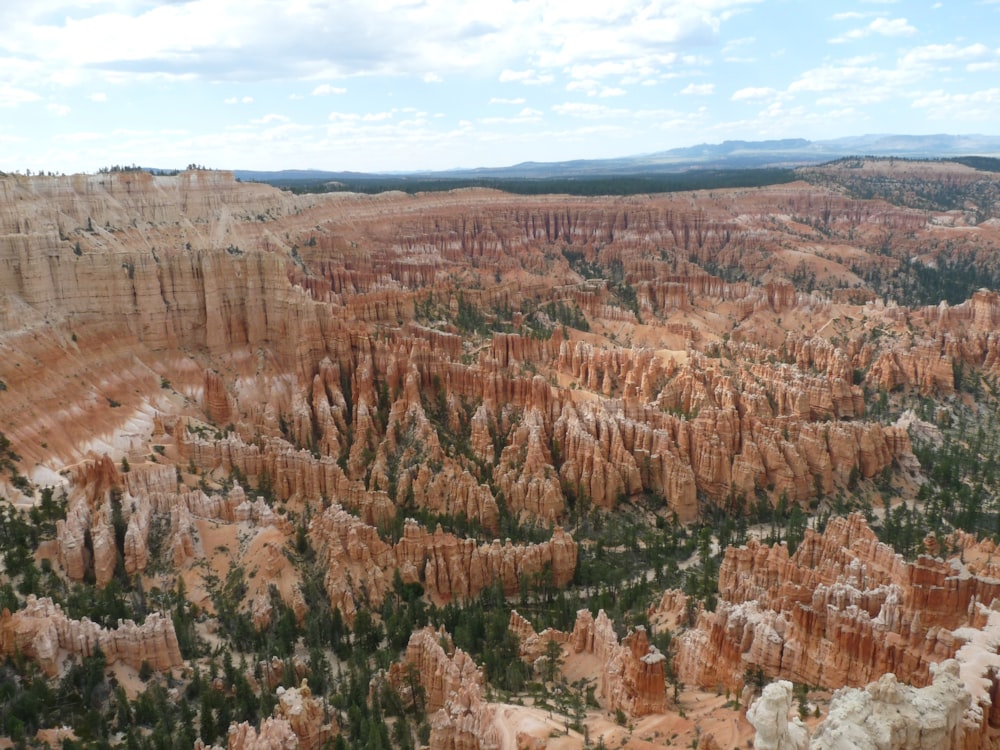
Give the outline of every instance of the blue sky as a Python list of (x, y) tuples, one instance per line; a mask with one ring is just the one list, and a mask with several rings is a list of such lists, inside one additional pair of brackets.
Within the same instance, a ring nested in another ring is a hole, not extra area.
[(826, 138), (869, 133), (1000, 133), (1000, 0), (896, 1), (728, 0), (342, 0), (9, 0), (0, 11), (0, 171), (92, 171), (115, 163), (178, 168), (193, 162), (220, 169), (316, 168), (379, 171), (510, 165), (518, 162), (623, 156), (727, 139)]

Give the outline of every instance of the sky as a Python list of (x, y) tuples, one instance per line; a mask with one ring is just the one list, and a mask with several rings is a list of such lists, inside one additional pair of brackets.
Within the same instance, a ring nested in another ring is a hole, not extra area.
[(0, 171), (93, 172), (116, 164), (178, 169), (194, 163), (217, 169), (434, 170), (643, 154), (702, 143), (794, 137), (817, 140), (870, 133), (1000, 133), (1000, 0), (605, 0), (3, 0), (0, 11)]

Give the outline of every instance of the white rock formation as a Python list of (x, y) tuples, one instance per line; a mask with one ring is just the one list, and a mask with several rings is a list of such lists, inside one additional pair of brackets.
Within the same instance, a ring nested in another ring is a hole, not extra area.
[(754, 745), (755, 750), (806, 750), (808, 741), (808, 732), (797, 716), (789, 720), (789, 715), (793, 705), (793, 685), (790, 681), (782, 680), (771, 683), (765, 687), (760, 698), (751, 705), (747, 712), (747, 719), (757, 730)]
[(963, 715), (970, 704), (970, 696), (959, 677), (959, 663), (951, 658), (933, 668), (934, 680), (932, 685), (919, 689), (902, 684), (890, 673), (864, 688), (842, 688), (834, 694), (828, 718), (816, 729), (809, 750), (958, 750), (964, 747)]

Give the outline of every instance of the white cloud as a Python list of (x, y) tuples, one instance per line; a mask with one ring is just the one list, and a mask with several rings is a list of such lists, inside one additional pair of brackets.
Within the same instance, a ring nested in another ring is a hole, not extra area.
[(51, 0), (0, 4), (0, 24), (6, 31), (4, 47), (14, 59), (34, 65), (32, 85), (15, 84), (30, 90), (39, 82), (67, 86), (100, 80), (112, 84), (155, 80), (170, 83), (197, 81), (252, 83), (311, 80), (337, 94), (340, 88), (321, 82), (355, 76), (410, 75), (433, 84), (464, 72), (530, 85), (554, 84), (561, 76), (602, 82), (594, 96), (615, 96), (623, 88), (656, 79), (677, 66), (704, 65), (712, 56), (683, 54), (689, 47), (715, 44), (732, 13), (753, 6), (761, 0), (655, 0), (623, 0), (614, 4), (510, 0), (478, 3), (450, 0), (422, 3), (411, 0), (342, 0), (334, 4), (308, 0), (280, 3), (266, 0)]
[(629, 114), (629, 111), (624, 109), (615, 109), (602, 105), (588, 103), (572, 102), (554, 105), (551, 108), (555, 113), (561, 115), (591, 119), (600, 119), (612, 117), (620, 117)]
[(948, 44), (932, 44), (914, 48), (910, 50), (900, 58), (900, 65), (921, 65), (934, 62), (956, 62), (979, 61), (995, 55), (991, 49), (982, 43), (971, 44), (963, 47), (950, 43)]
[(919, 95), (912, 102), (913, 107), (927, 111), (928, 117), (935, 120), (975, 122), (994, 121), (1000, 116), (1000, 87), (966, 93), (959, 93), (936, 90)]
[(605, 98), (625, 95), (627, 91), (620, 87), (612, 87), (606, 86), (595, 80), (574, 80), (569, 82), (566, 86), (566, 91), (579, 91), (585, 93), (587, 96)]
[(543, 112), (529, 107), (524, 107), (518, 112), (516, 116), (506, 117), (494, 117), (478, 118), (477, 123), (481, 125), (496, 125), (500, 124), (517, 125), (532, 123), (536, 123), (542, 120)]
[(753, 45), (756, 41), (756, 37), (744, 37), (736, 39), (729, 40), (722, 49), (722, 55), (731, 55), (741, 50), (747, 46)]
[(254, 102), (254, 98), (251, 96), (238, 97), (235, 96), (224, 99), (224, 103), (227, 105), (242, 104), (250, 104)]
[(47, 104), (47, 110), (59, 117), (64, 117), (70, 114), (71, 108), (66, 105), (54, 103)]
[(500, 73), (499, 82), (516, 82), (528, 85), (539, 85), (551, 83), (555, 80), (553, 74), (539, 74), (533, 69), (517, 71), (505, 69)]
[(260, 118), (251, 120), (251, 123), (257, 125), (265, 124), (270, 124), (275, 122), (286, 123), (290, 122), (290, 118), (286, 116), (274, 113), (270, 113)]
[(97, 92), (92, 94), (91, 94), (89, 98), (91, 101), (100, 103), (107, 102), (108, 98), (106, 94), (102, 92)]
[(905, 18), (887, 19), (883, 17), (877, 17), (865, 27), (852, 30), (830, 40), (833, 43), (841, 43), (865, 38), (874, 35), (894, 37), (910, 36), (917, 33), (917, 29), (908, 22)]
[(340, 95), (346, 93), (347, 89), (343, 87), (336, 87), (329, 84), (322, 84), (315, 87), (311, 92), (312, 96)]
[(917, 33), (917, 29), (913, 26), (904, 18), (889, 19), (881, 18), (877, 18), (870, 23), (868, 28), (869, 32), (880, 35), (892, 37), (903, 36), (910, 36)]
[(681, 90), (682, 95), (706, 96), (714, 94), (715, 86), (713, 83), (699, 84), (691, 83)]
[(910, 87), (928, 75), (926, 69), (916, 66), (899, 66), (888, 68), (875, 65), (870, 57), (863, 57), (828, 64), (805, 71), (786, 90), (791, 94), (817, 93), (826, 95), (816, 101), (821, 105), (838, 108), (883, 102), (895, 97), (906, 96)]
[(517, 105), (524, 104), (526, 100), (522, 97), (510, 98), (493, 97), (489, 100), (489, 104)]
[(854, 20), (858, 20), (878, 15), (874, 12), (846, 11), (848, 12), (842, 12), (836, 13), (831, 16), (831, 19), (835, 21)]
[(780, 92), (770, 87), (745, 87), (734, 92), (730, 98), (733, 101), (757, 101), (772, 100), (780, 96)]
[(0, 83), (0, 106), (15, 106), (21, 104), (39, 100), (41, 97), (37, 94), (33, 92), (18, 88), (6, 83)]
[(614, 108), (603, 105), (586, 102), (568, 102), (551, 106), (552, 111), (559, 115), (591, 120), (598, 119), (625, 119), (633, 121), (667, 121), (679, 118), (690, 118), (692, 114), (664, 109), (640, 109), (634, 110), (623, 108)]

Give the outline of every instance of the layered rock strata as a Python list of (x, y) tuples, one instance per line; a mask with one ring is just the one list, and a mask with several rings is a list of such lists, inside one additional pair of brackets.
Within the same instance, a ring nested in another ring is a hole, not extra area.
[(863, 688), (844, 688), (834, 693), (827, 718), (815, 731), (809, 744), (810, 750), (839, 750), (849, 748), (864, 750), (962, 750), (971, 746), (980, 748), (978, 726), (967, 721), (970, 697), (959, 676), (959, 664), (954, 660), (947, 660), (934, 667), (932, 684), (917, 689), (897, 680), (894, 674), (887, 674)]
[(575, 573), (578, 546), (569, 534), (557, 527), (549, 541), (537, 544), (513, 545), (510, 541), (481, 544), (472, 539), (457, 537), (440, 529), (430, 532), (411, 519), (406, 521), (401, 539), (394, 544), (383, 540), (375, 527), (368, 525), (335, 504), (312, 522), (309, 532), (322, 564), (327, 570), (325, 584), (332, 605), (340, 608), (346, 618), (351, 619), (360, 603), (378, 607), (392, 585), (394, 573), (398, 570), (404, 583), (421, 583), (426, 594), (436, 601), (471, 598), (498, 581), (507, 595), (517, 593), (522, 579), (537, 580), (548, 574), (556, 587), (564, 587)]
[(719, 572), (719, 605), (714, 612), (701, 611), (695, 627), (678, 637), (677, 666), (681, 681), (712, 687), (719, 685), (740, 689), (747, 668), (759, 668), (768, 676), (827, 688), (866, 684), (886, 673), (904, 674), (916, 686), (929, 684), (931, 665), (953, 656), (962, 642), (953, 632), (961, 626), (981, 624), (983, 617), (977, 606), (1000, 597), (1000, 581), (973, 575), (956, 560), (946, 562), (925, 556), (910, 564), (877, 539), (860, 515), (832, 519), (823, 534), (808, 530), (798, 550), (789, 557), (785, 545), (766, 546), (752, 540), (746, 547), (728, 549)]
[(602, 609), (595, 619), (589, 610), (579, 610), (573, 630), (567, 634), (552, 629), (537, 634), (528, 621), (516, 612), (512, 612), (509, 628), (518, 636), (522, 657), (535, 661), (544, 656), (546, 643), (551, 640), (567, 645), (573, 654), (593, 654), (600, 666), (597, 695), (606, 709), (612, 711), (622, 710), (628, 716), (638, 717), (665, 712), (667, 705), (665, 673), (667, 657), (650, 644), (644, 628), (634, 629), (620, 643), (613, 624)]
[(496, 725), (496, 708), (485, 700), (484, 692), (485, 682), (482, 671), (463, 650), (454, 648), (446, 634), (428, 627), (413, 634), (409, 641), (403, 660), (392, 665), (388, 678), (406, 701), (419, 700), (415, 689), (418, 684), (431, 722), (430, 747), (446, 750), (498, 750), (503, 746), (503, 731)]
[(24, 608), (13, 613), (6, 610), (0, 616), (0, 652), (6, 655), (22, 654), (35, 661), (50, 676), (58, 673), (62, 657), (67, 654), (83, 658), (91, 656), (100, 649), (109, 664), (121, 662), (137, 670), (145, 664), (157, 671), (165, 671), (179, 666), (183, 663), (172, 620), (157, 613), (151, 613), (141, 625), (126, 620), (113, 629), (104, 628), (88, 619), (72, 620), (63, 613), (60, 607), (47, 598), (37, 599), (31, 595)]

